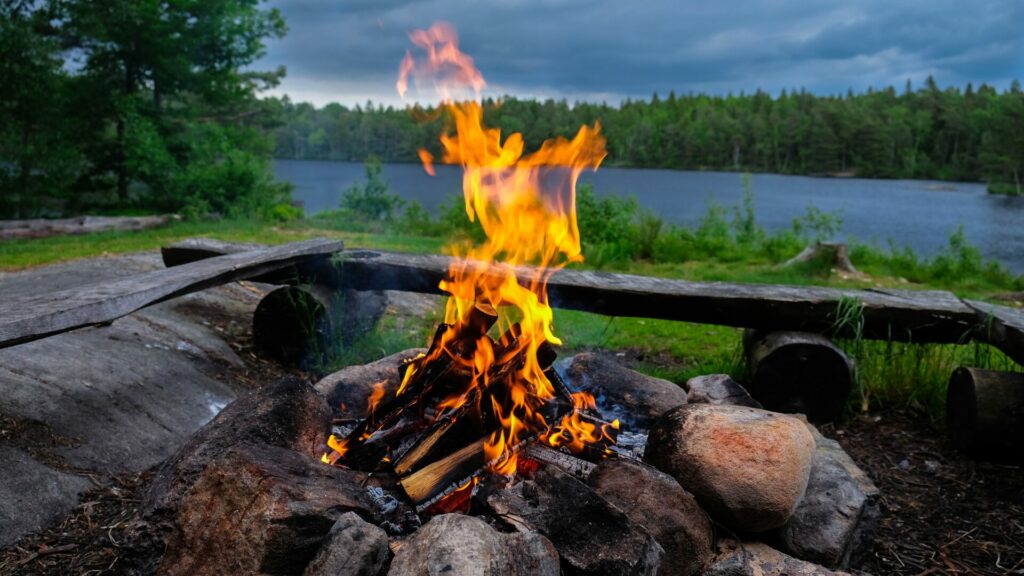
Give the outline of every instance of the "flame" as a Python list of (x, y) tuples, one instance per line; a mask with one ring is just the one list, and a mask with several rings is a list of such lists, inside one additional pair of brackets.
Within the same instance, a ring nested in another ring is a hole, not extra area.
[(564, 447), (575, 453), (581, 452), (586, 445), (599, 443), (606, 444), (615, 444), (615, 435), (611, 430), (619, 431), (620, 423), (616, 418), (612, 423), (599, 426), (582, 419), (581, 414), (584, 409), (596, 410), (596, 400), (589, 392), (577, 392), (572, 394), (574, 406), (574, 410), (563, 418), (560, 423), (542, 436), (542, 440), (553, 448)]
[(367, 417), (371, 417), (385, 394), (385, 387), (387, 383), (386, 381), (381, 381), (373, 384), (373, 390), (368, 400)]
[(347, 443), (347, 439), (338, 439), (335, 435), (331, 434), (327, 440), (328, 447), (332, 449), (331, 454), (324, 453), (321, 458), (321, 462), (328, 464), (334, 464), (336, 461), (344, 456), (348, 449)]
[[(501, 359), (521, 357), (525, 360), (498, 390), (488, 376), (497, 359), (492, 341), (487, 335), (477, 340), (473, 358), (465, 363), (473, 372), (471, 389), (447, 398), (442, 404), (445, 409), (454, 409), (466, 402), (472, 389), (490, 390), (493, 411), (502, 426), (486, 441), (484, 452), (494, 471), (508, 475), (516, 472), (516, 448), (525, 440), (550, 428), (539, 410), (556, 393), (538, 360), (537, 351), (544, 342), (561, 343), (552, 330), (553, 316), (545, 288), (551, 275), (569, 263), (583, 261), (575, 208), (575, 190), (578, 177), (584, 169), (597, 169), (606, 154), (599, 124), (581, 127), (573, 139), (558, 138), (544, 142), (536, 152), (526, 153), (522, 135), (516, 132), (503, 139), (500, 130), (483, 125), (483, 107), (476, 101), (455, 102), (452, 94), (469, 89), (476, 95), (487, 85), (470, 57), (459, 50), (458, 37), (451, 25), (441, 23), (410, 33), (411, 40), (426, 53), (426, 60), (418, 60), (408, 51), (400, 66), (397, 89), (404, 96), (410, 79), (432, 79), (454, 128), (454, 133), (441, 135), (443, 162), (464, 167), (463, 190), (467, 217), (480, 223), (488, 239), (480, 246), (452, 249), (456, 257), (441, 288), (450, 294), (446, 309), (446, 323), (450, 326), (435, 354), (452, 353), (446, 348), (465, 330), (475, 308), (493, 309), (498, 314), (498, 329), (503, 332), (516, 323), (522, 330), (502, 353)], [(571, 430), (575, 442), (595, 436), (569, 424), (559, 429)], [(433, 173), (433, 156), (424, 150), (419, 153), (427, 173)], [(415, 370), (409, 367), (398, 393), (403, 393)], [(517, 274), (517, 266), (533, 265), (532, 272)]]

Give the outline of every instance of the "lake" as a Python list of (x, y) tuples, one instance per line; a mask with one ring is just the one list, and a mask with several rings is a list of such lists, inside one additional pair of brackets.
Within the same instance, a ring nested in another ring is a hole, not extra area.
[[(910, 246), (921, 255), (931, 255), (945, 246), (949, 235), (962, 225), (970, 242), (979, 248), (985, 257), (1000, 261), (1017, 274), (1024, 274), (1024, 197), (988, 195), (983, 184), (909, 180), (838, 179), (766, 174), (754, 174), (751, 178), (758, 223), (769, 231), (788, 227), (812, 205), (825, 212), (838, 212), (843, 220), (842, 239), (871, 243), (885, 247), (890, 240), (898, 246)], [(635, 196), (640, 204), (666, 220), (680, 224), (695, 224), (707, 211), (709, 201), (728, 206), (738, 204), (742, 197), (742, 177), (739, 173), (679, 171), (648, 169), (601, 168), (596, 172), (585, 172), (580, 181), (591, 183), (597, 195), (614, 194)], [(304, 203), (307, 215), (337, 207), (344, 189), (365, 176), (360, 163), (276, 160), (274, 166), (277, 179), (295, 184), (294, 198)], [(436, 177), (428, 176), (418, 164), (387, 164), (382, 171), (393, 192), (409, 200), (416, 200), (433, 213), (448, 194), (461, 193), (461, 168), (453, 166), (436, 166)]]

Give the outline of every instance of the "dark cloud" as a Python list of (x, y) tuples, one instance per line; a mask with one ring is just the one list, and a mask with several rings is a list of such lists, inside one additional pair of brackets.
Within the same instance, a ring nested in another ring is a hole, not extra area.
[(803, 87), (817, 93), (836, 93), (889, 85), (901, 86), (907, 78), (918, 84), (931, 73), (942, 86), (985, 82), (1002, 87), (1024, 74), (1024, 3), (1020, 0), (872, 0), (841, 2), (830, 0), (703, 1), (685, 0), (505, 0), (499, 3), (468, 0), (383, 1), (375, 0), (271, 0), (287, 19), (291, 31), (286, 38), (271, 43), (260, 67), (286, 65), (290, 73), (279, 90), (299, 100), (355, 102), (367, 100), (398, 102), (393, 86), (398, 63), (409, 46), (407, 31), (445, 19), (459, 30), (464, 50), (472, 55), (487, 80), (491, 93), (611, 101), (669, 91), (718, 93)]

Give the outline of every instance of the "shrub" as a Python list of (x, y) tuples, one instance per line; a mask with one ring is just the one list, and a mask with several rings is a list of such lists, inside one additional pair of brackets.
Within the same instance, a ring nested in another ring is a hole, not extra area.
[(391, 222), (395, 217), (397, 212), (405, 202), (395, 194), (390, 193), (388, 182), (382, 177), (382, 165), (376, 157), (371, 156), (364, 164), (366, 179), (365, 183), (355, 183), (344, 192), (341, 201), (341, 208), (350, 213), (369, 220)]

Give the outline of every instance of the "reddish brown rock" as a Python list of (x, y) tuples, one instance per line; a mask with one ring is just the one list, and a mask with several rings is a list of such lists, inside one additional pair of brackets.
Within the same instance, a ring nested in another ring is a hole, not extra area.
[(398, 551), (388, 572), (389, 576), (559, 576), (559, 559), (557, 551), (547, 539), (537, 533), (503, 533), (496, 531), (480, 518), (454, 514), (448, 514), (435, 517), (406, 541)]
[(813, 438), (802, 421), (794, 417), (752, 408), (725, 405), (689, 404), (672, 410), (656, 423), (650, 432), (645, 452), (645, 460), (673, 477), (685, 488), (694, 494), (704, 509), (721, 522), (736, 530), (759, 532), (782, 526), (790, 517), (803, 496), (808, 482), (815, 445)]
[(681, 487), (672, 477), (649, 466), (634, 462), (609, 460), (602, 463), (589, 475), (587, 482), (598, 494), (620, 509), (634, 522), (647, 530), (664, 549), (665, 554), (658, 572), (659, 576), (689, 576), (697, 574), (711, 555), (715, 535), (710, 521), (691, 494)]
[(327, 466), (290, 449), (251, 445), (232, 448), (205, 468), (180, 501), (157, 573), (169, 576), (194, 576), (232, 574), (300, 575), (317, 552), (335, 523), (347, 512), (353, 511), (368, 517), (374, 516), (372, 504), (363, 486), (364, 474)]

